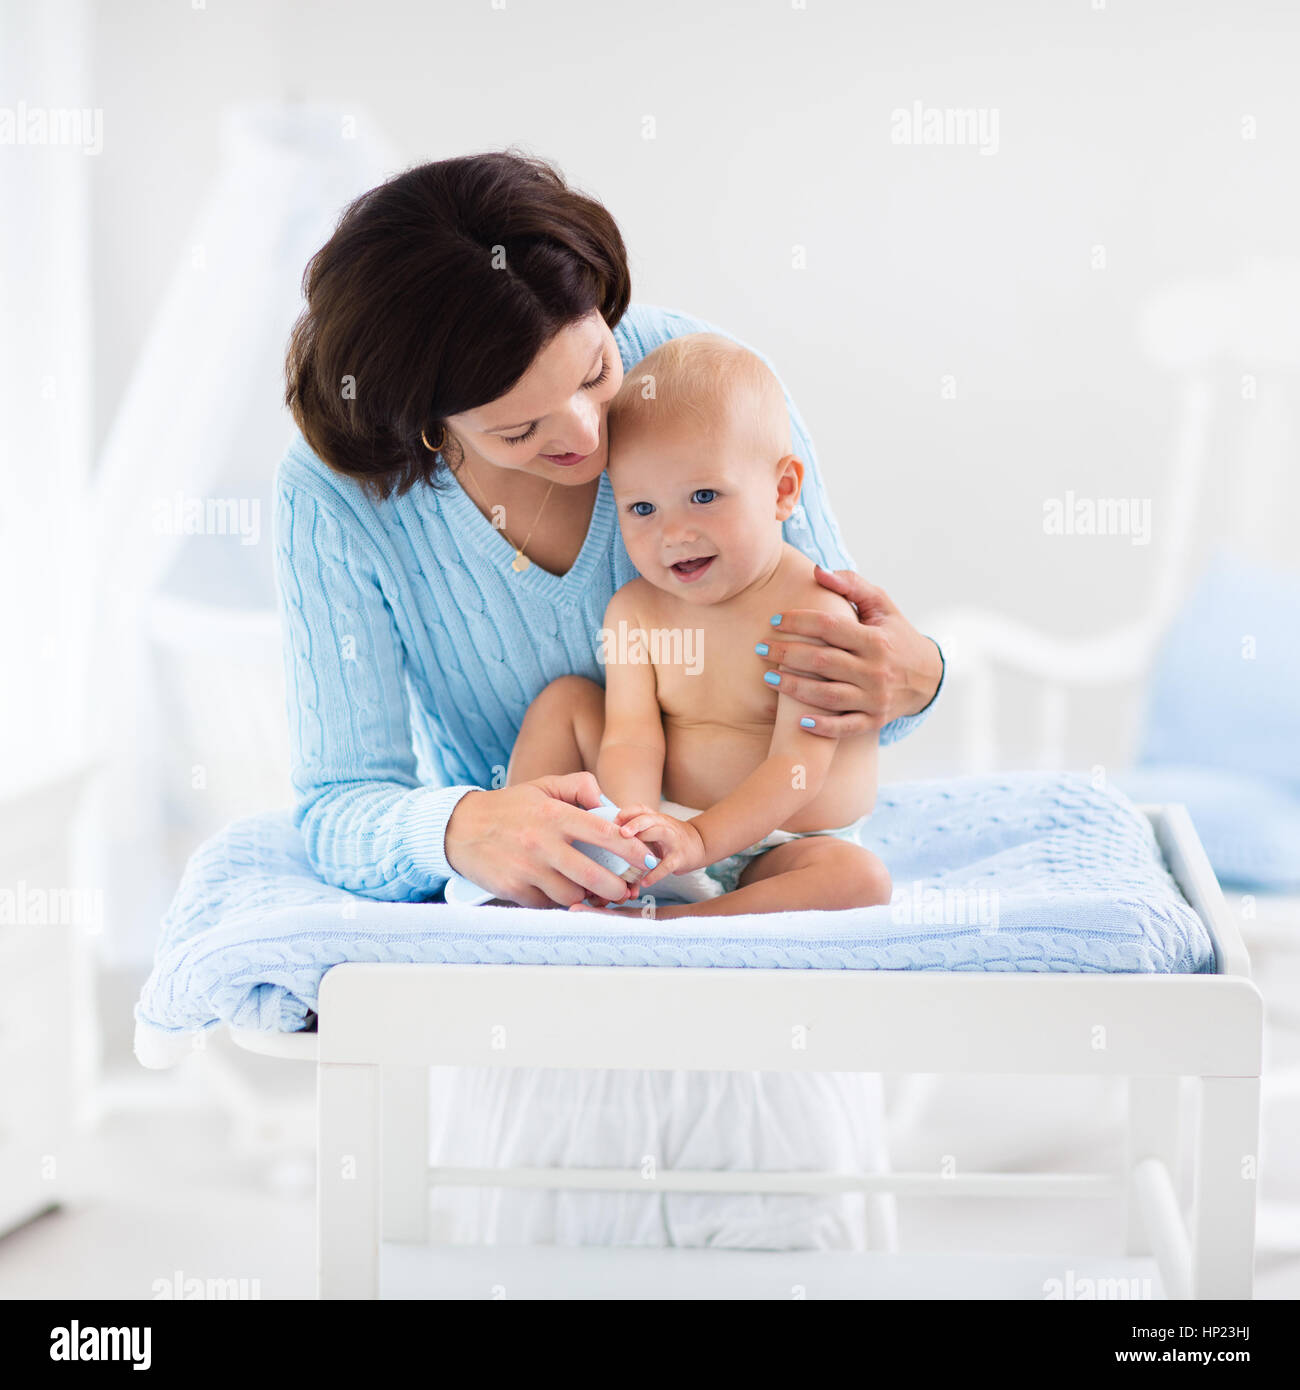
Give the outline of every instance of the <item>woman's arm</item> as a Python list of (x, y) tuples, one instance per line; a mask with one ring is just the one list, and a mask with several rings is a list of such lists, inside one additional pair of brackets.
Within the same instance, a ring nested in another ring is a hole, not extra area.
[[(801, 625), (812, 611), (789, 615), (789, 630), (828, 641), (833, 646), (846, 643), (844, 660), (834, 659), (826, 674), (780, 663), (774, 651), (765, 658), (771, 668), (791, 673), (791, 691), (816, 709), (816, 735), (835, 738), (877, 728), (881, 747), (899, 741), (925, 720), (941, 688), (944, 671), (943, 657), (936, 642), (917, 631), (879, 589), (850, 573), (847, 582), (819, 575), (820, 582), (858, 603), (855, 594), (869, 591), (884, 601), (859, 614), (860, 631), (855, 631), (852, 619), (840, 619), (829, 636)], [(782, 384), (791, 423), (792, 452), (806, 464), (800, 504), (784, 526), (785, 539), (827, 571), (854, 571), (854, 563), (846, 550), (824, 488), (811, 437), (787, 389)], [(635, 305), (616, 330), (641, 356), (672, 337), (699, 332), (720, 333), (754, 352), (780, 377), (764, 353), (709, 322), (656, 306)], [(820, 680), (836, 688), (817, 689)]]
[(293, 784), (298, 796), (295, 815), (311, 865), (322, 878), (338, 887), (386, 901), (415, 901), (435, 895), (453, 871), (444, 853), (445, 825), (469, 786), (442, 788), (421, 785), (417, 776), (399, 639), (391, 615), (354, 534), (325, 497), (286, 478), (282, 467), (276, 494), (276, 569), (285, 642), (286, 695), (290, 726)]

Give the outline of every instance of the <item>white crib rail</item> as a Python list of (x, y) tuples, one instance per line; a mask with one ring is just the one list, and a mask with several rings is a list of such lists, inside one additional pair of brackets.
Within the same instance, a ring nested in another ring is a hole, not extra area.
[(1209, 380), (1199, 373), (1187, 380), (1182, 390), (1178, 442), (1171, 459), (1163, 502), (1169, 520), (1163, 524), (1153, 589), (1140, 618), (1089, 638), (1062, 638), (990, 608), (958, 606), (936, 612), (920, 626), (942, 646), (948, 673), (945, 698), (957, 701), (962, 709), (960, 766), (969, 773), (986, 773), (1001, 766), (998, 732), (999, 675), (1018, 674), (1041, 682), (1037, 764), (1048, 769), (1065, 766), (1069, 692), (1135, 682), (1148, 672), (1159, 640), (1176, 612), (1188, 580), (1190, 544), (1201, 491), (1213, 394)]
[[(1231, 458), (1216, 460), (1216, 469), (1231, 469), (1236, 517), (1213, 517), (1215, 537), (1234, 540), (1243, 551), (1276, 560), (1293, 552), (1294, 508), (1284, 490), (1294, 472), (1296, 395), (1300, 371), (1300, 260), (1250, 262), (1224, 277), (1173, 284), (1151, 298), (1138, 314), (1138, 335), (1152, 366), (1179, 379), (1178, 424), (1165, 478), (1155, 509), (1152, 587), (1135, 621), (1083, 639), (1062, 638), (990, 608), (960, 605), (933, 614), (920, 628), (939, 640), (951, 670), (952, 694), (963, 707), (961, 764), (968, 772), (988, 772), (1000, 766), (997, 724), (1001, 675), (1021, 675), (1040, 682), (1038, 761), (1044, 767), (1063, 767), (1069, 693), (1139, 681), (1147, 674), (1158, 643), (1187, 591), (1205, 484), (1211, 425), (1216, 412), (1224, 415), (1225, 432), (1238, 436)], [(1240, 415), (1230, 414), (1230, 381), (1238, 386)]]

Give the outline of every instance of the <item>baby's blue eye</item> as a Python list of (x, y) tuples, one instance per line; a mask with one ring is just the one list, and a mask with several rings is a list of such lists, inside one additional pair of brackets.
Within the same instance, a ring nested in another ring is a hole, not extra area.
[(692, 495), (692, 501), (697, 503), (706, 504), (714, 500), (717, 494), (715, 490), (706, 488), (702, 488), (695, 491)]
[(645, 517), (653, 513), (654, 509), (654, 505), (647, 502), (638, 502), (630, 505), (629, 510), (638, 516)]

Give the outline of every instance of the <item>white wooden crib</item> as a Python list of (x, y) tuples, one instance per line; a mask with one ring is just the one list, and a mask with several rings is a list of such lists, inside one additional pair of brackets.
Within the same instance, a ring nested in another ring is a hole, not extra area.
[[(323, 977), (315, 1035), (232, 1031), (237, 1043), (259, 1053), (315, 1060), (318, 1076), (318, 1291), (323, 1298), (435, 1297), (1047, 1297), (1051, 1278), (1104, 1279), (1112, 1297), (1249, 1298), (1252, 1292), (1262, 1006), (1242, 941), (1183, 806), (1145, 806), (1168, 867), (1215, 941), (1214, 975), (1079, 975), (736, 969), (346, 964)], [(1128, 1076), (1128, 1144), (1122, 1170), (1085, 1173), (656, 1171), (429, 1167), (429, 1066), (519, 1066), (539, 1067)], [(430, 1188), (472, 1185), (600, 1190), (867, 1194), (869, 1254), (694, 1250), (521, 1250), (429, 1244)], [(1128, 1247), (1112, 1260), (910, 1255), (890, 1248), (887, 1196), (1069, 1196), (1124, 1204)], [(1184, 1214), (1178, 1196), (1182, 1163), (1191, 1164), (1191, 1210)], [(1198, 1079), (1196, 1103), (1184, 1104), (1184, 1077)]]

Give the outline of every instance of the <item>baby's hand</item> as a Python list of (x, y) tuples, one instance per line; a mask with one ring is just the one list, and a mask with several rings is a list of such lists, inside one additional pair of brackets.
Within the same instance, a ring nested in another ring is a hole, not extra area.
[(703, 840), (692, 822), (680, 820), (644, 806), (632, 805), (622, 809), (616, 819), (625, 836), (634, 836), (651, 845), (660, 860), (658, 865), (646, 873), (637, 885), (637, 891), (646, 889), (670, 874), (687, 872), (704, 867), (708, 861)]

